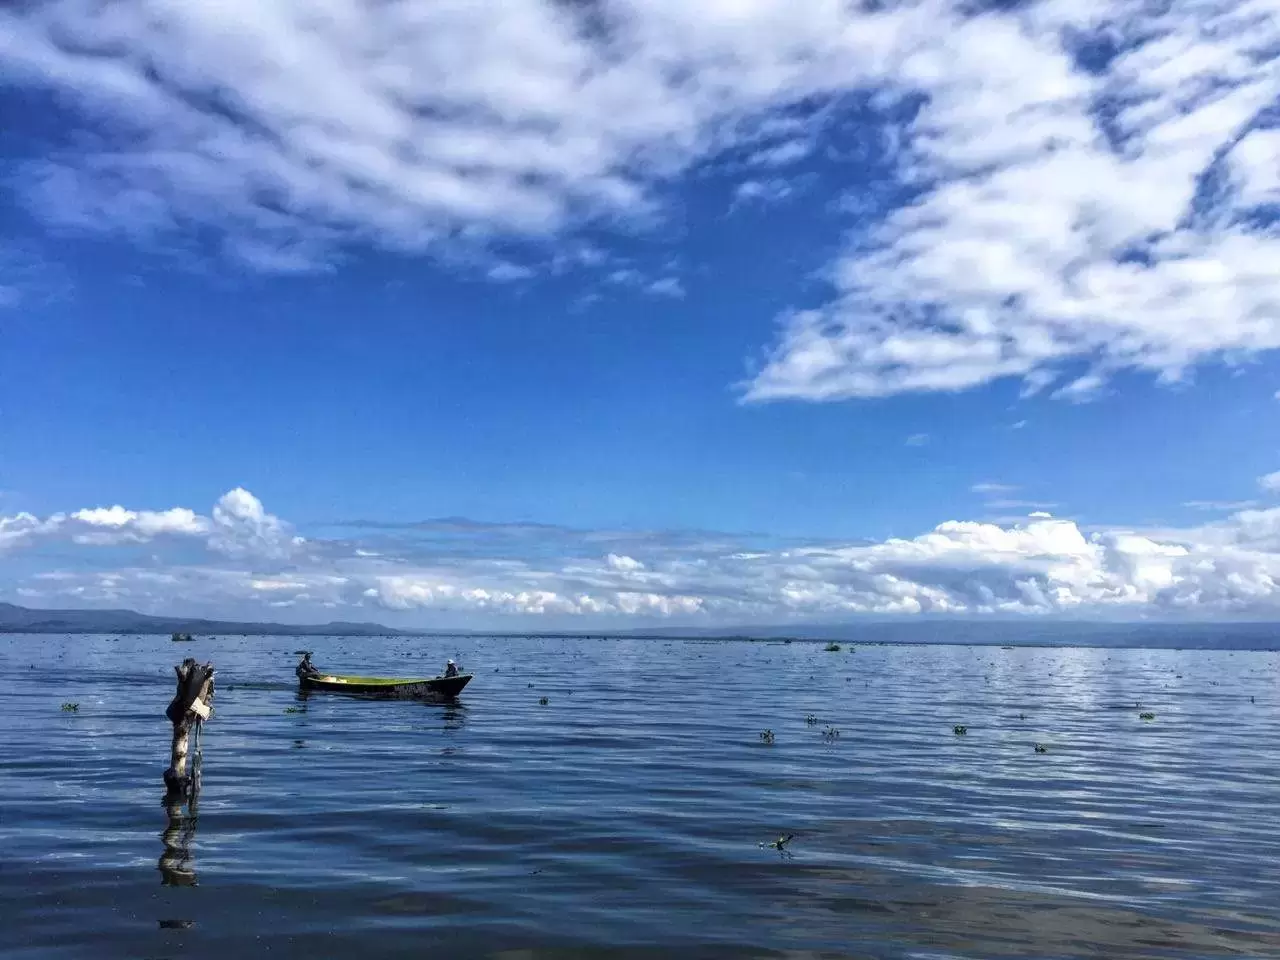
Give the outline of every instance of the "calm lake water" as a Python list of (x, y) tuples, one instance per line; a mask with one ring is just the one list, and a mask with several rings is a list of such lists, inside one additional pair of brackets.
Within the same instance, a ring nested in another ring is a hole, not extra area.
[[(556, 957), (900, 957), (905, 958), (1280, 957), (1280, 652), (870, 646), (825, 653), (821, 645), (647, 640), (221, 638), (180, 645), (159, 637), (0, 636), (0, 950), (7, 957), (449, 956)], [(204, 788), (195, 825), (174, 825), (165, 864), (163, 785), (170, 730), (163, 712), (175, 689), (172, 666), (191, 655), (218, 667), (215, 714), (204, 730)], [(300, 645), (327, 671), (436, 675), (449, 655), (478, 675), (456, 706), (297, 694), (292, 671)], [(767, 842), (794, 833), (781, 852)]]

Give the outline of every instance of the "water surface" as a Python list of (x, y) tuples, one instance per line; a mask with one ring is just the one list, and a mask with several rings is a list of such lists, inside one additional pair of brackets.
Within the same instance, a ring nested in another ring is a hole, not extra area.
[[(0, 948), (10, 957), (388, 956), (1073, 958), (1078, 957), (1280, 957), (1280, 654), (1274, 652), (870, 646), (825, 653), (821, 645), (621, 639), (219, 638), (178, 645), (159, 637), (0, 636)], [(169, 820), (161, 802), (174, 665), (187, 655), (216, 663), (215, 715), (204, 730), (204, 788), (195, 822)], [(297, 694), (291, 669), (303, 644), (324, 671), (436, 675), (449, 655), (478, 676), (454, 706)], [(794, 833), (781, 851), (767, 844)]]

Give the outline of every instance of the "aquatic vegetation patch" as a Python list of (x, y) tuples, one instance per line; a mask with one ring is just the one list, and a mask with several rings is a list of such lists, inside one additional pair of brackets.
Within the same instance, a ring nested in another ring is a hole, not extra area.
[(796, 834), (792, 833), (783, 835), (775, 840), (771, 841), (766, 844), (762, 843), (761, 846), (767, 846), (776, 849), (780, 851), (784, 851), (789, 843), (796, 837)]
[(824, 647), (825, 652), (840, 652), (842, 648), (841, 648), (840, 644), (833, 642), (827, 644), (825, 648)]
[(1149, 721), (1154, 720), (1156, 716), (1154, 712), (1147, 711), (1139, 714), (1140, 719)]
[(822, 735), (825, 742), (832, 742), (840, 737), (840, 731), (832, 726), (828, 726), (823, 732)]
[(1043, 754), (1048, 752), (1047, 746), (1041, 743), (1036, 743), (1034, 746), (1035, 753), (1039, 754)]
[(61, 712), (78, 712), (79, 708), (79, 702), (64, 702), (61, 706)]
[(285, 708), (284, 713), (287, 714), (296, 714), (304, 712), (302, 707), (296, 705)]
[(538, 703), (543, 706), (549, 705), (549, 697), (544, 696), (539, 699)]
[(762, 742), (766, 744), (773, 744), (775, 741), (775, 735), (771, 729), (767, 729), (759, 734), (759, 737)]
[(818, 716), (811, 714), (807, 714), (805, 720), (806, 724), (811, 726), (816, 725), (820, 722)]
[(967, 726), (961, 725), (955, 725), (953, 728), (953, 733), (958, 736), (967, 735)]

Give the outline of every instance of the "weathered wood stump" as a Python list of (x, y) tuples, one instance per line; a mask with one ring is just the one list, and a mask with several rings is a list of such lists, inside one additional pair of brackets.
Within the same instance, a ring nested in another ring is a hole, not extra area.
[[(173, 727), (170, 764), (163, 774), (166, 791), (164, 799), (167, 825), (161, 836), (164, 849), (158, 864), (163, 884), (173, 886), (193, 886), (197, 883), (190, 847), (197, 828), (201, 756), (200, 736), (203, 722), (212, 714), (211, 703), (214, 691), (214, 670), (211, 663), (201, 664), (188, 657), (175, 671), (177, 675), (177, 692), (165, 712)], [(191, 772), (187, 772), (187, 759), (191, 755)], [(193, 732), (195, 742), (193, 751), (191, 741)]]
[[(200, 761), (199, 738), (201, 725), (212, 713), (211, 705), (215, 672), (211, 663), (199, 664), (192, 658), (187, 658), (175, 670), (178, 680), (176, 695), (166, 710), (166, 715), (173, 726), (170, 766), (164, 773), (164, 780), (167, 790), (167, 798), (195, 797), (200, 789)], [(190, 738), (193, 727), (196, 732), (197, 747), (191, 775), (187, 773), (187, 760), (190, 749)]]

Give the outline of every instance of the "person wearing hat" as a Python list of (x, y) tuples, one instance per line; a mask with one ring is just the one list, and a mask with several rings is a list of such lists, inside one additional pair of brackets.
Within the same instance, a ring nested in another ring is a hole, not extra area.
[(446, 677), (454, 677), (458, 675), (458, 669), (453, 659), (448, 659), (445, 674)]
[(296, 666), (295, 673), (299, 678), (320, 676), (320, 673), (311, 660), (311, 652), (304, 652), (302, 661)]

